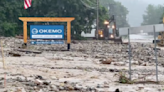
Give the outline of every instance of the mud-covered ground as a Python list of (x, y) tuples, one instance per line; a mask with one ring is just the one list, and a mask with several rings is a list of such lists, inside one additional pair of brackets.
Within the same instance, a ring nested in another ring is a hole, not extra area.
[[(121, 79), (122, 82), (133, 83), (131, 84), (125, 84), (119, 83), (120, 73), (124, 73), (127, 78), (129, 78), (129, 72), (128, 74), (129, 69), (128, 44), (120, 45), (122, 44), (112, 44), (108, 41), (76, 41), (71, 44), (71, 51), (59, 51), (67, 49), (67, 44), (61, 45), (28, 45), (28, 50), (33, 50), (42, 51), (42, 54), (29, 53), (16, 51), (18, 50), (22, 43), (22, 40), (11, 38), (4, 38), (3, 42), (5, 58), (5, 63), (6, 69), (3, 69), (3, 63), (1, 63), (0, 72), (0, 92), (115, 92), (116, 89), (118, 89), (122, 92), (163, 92), (164, 86), (163, 82), (164, 80), (164, 70), (163, 65), (164, 51), (159, 49), (157, 53), (159, 66), (158, 67), (158, 76), (159, 84), (155, 84), (156, 78), (156, 66), (154, 54), (154, 45), (147, 43), (132, 43), (131, 45), (132, 59), (131, 57), (132, 73), (132, 81), (124, 79)], [(15, 57), (7, 53), (12, 52), (17, 53), (21, 55), (20, 57)], [(147, 81), (142, 83), (138, 81)], [(139, 82), (138, 84), (135, 82)]]

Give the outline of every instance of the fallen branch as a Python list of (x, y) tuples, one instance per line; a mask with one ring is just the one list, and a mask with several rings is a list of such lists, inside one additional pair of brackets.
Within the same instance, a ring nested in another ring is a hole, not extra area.
[(41, 51), (37, 51), (24, 49), (14, 49), (17, 51), (30, 53), (41, 54), (42, 52)]
[(9, 55), (11, 55), (15, 57), (21, 57), (21, 54), (13, 52), (9, 52)]

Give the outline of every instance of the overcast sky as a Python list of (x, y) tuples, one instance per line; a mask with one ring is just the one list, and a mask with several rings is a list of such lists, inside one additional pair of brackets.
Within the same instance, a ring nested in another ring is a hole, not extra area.
[(149, 4), (164, 4), (164, 0), (139, 0), (145, 2)]
[(157, 5), (159, 4), (164, 5), (164, 0), (114, 0), (117, 1), (121, 2), (124, 6), (128, 8), (129, 12), (129, 16), (128, 14), (127, 19), (129, 23), (132, 27), (136, 26), (140, 26), (143, 21), (143, 17), (142, 16), (144, 13), (148, 4), (152, 4)]

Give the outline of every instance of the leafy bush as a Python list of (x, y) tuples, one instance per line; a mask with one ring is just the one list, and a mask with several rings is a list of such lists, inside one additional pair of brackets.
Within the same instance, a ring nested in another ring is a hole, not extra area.
[(82, 35), (77, 34), (75, 35), (73, 35), (72, 39), (77, 40), (87, 40), (87, 38), (80, 36)]

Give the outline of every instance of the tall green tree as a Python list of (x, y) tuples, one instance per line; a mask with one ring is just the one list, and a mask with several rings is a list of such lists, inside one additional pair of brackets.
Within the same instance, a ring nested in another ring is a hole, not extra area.
[(160, 18), (160, 23), (164, 23), (164, 10), (163, 13), (161, 17)]
[(148, 5), (148, 6), (145, 13), (147, 13), (143, 15), (143, 21), (142, 25), (146, 25), (155, 24), (162, 23), (163, 16), (164, 10), (163, 6), (161, 5), (156, 6), (152, 5)]
[[(22, 22), (17, 18), (22, 17), (75, 17), (75, 19), (72, 23), (72, 32), (76, 31), (76, 33), (81, 34), (82, 31), (87, 31), (91, 29), (91, 26), (94, 22), (96, 18), (96, 10), (85, 7), (79, 0), (33, 0), (32, 3), (32, 7), (26, 10), (24, 10), (23, 4), (24, 6), (24, 1), (22, 0), (0, 0), (1, 1), (0, 6), (0, 17), (1, 15), (0, 22), (0, 30), (1, 34), (0, 35), (10, 36), (14, 36), (16, 34), (21, 34), (23, 31)], [(105, 20), (104, 17), (107, 13), (106, 9), (104, 7), (100, 7), (100, 17), (102, 21)], [(28, 23), (28, 27), (33, 24), (46, 24), (44, 23)], [(51, 24), (62, 24), (66, 26), (66, 23), (48, 23)], [(92, 3), (87, 3), (90, 4)], [(8, 27), (10, 28), (5, 28)]]
[(126, 18), (129, 12), (128, 12), (127, 8), (123, 6), (120, 2), (117, 2), (113, 0), (100, 0), (100, 2), (101, 6), (106, 7), (104, 8), (109, 9), (108, 12), (108, 16), (112, 17), (110, 16), (115, 15), (116, 23), (117, 27), (129, 27), (130, 26), (127, 21), (126, 19), (128, 18)]
[[(20, 33), (24, 32), (22, 30), (22, 24), (23, 23), (19, 22), (19, 16), (23, 16), (21, 15), (26, 14), (24, 10), (21, 8), (23, 7), (22, 0), (0, 0), (1, 4), (0, 2), (0, 17), (1, 15), (0, 20), (0, 35), (7, 36), (14, 36), (14, 35), (19, 33), (22, 32)], [(21, 30), (18, 30), (18, 28), (21, 28)]]

